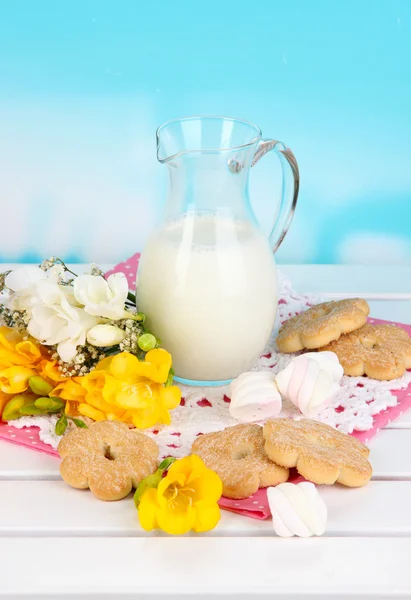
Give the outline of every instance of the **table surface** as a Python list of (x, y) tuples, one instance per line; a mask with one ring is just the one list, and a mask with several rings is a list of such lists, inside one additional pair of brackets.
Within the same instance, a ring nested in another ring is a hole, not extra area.
[[(337, 486), (320, 488), (329, 510), (327, 530), (322, 538), (299, 539), (282, 539), (274, 536), (270, 520), (262, 522), (223, 511), (220, 525), (208, 534), (172, 538), (156, 533), (148, 535), (139, 528), (136, 512), (131, 499), (115, 503), (98, 502), (91, 494), (70, 489), (59, 479), (59, 459), (0, 441), (0, 598), (120, 598), (178, 598), (182, 596), (206, 598), (254, 597), (281, 598), (411, 598), (411, 410), (389, 426), (370, 442), (373, 477), (369, 485), (361, 489), (348, 489)], [(296, 291), (322, 293), (330, 299), (358, 295), (369, 299), (373, 317), (411, 323), (411, 267), (302, 265), (283, 265), (282, 269), (290, 278)]]

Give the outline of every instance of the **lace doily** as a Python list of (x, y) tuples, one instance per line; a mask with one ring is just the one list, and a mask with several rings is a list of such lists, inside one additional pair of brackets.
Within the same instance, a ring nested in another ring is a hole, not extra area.
[[(144, 432), (157, 441), (162, 456), (182, 457), (190, 453), (192, 443), (197, 435), (224, 429), (237, 423), (229, 414), (229, 386), (214, 388), (192, 387), (181, 385), (183, 399), (181, 405), (172, 412), (172, 424)], [(407, 372), (402, 378), (393, 381), (381, 382), (363, 377), (343, 377), (341, 388), (332, 403), (316, 418), (346, 433), (357, 431), (367, 431), (373, 427), (373, 417), (382, 411), (397, 404), (397, 397), (391, 392), (407, 387), (411, 381), (411, 372)], [(276, 353), (274, 340), (280, 324), (289, 318), (305, 310), (307, 306), (323, 301), (321, 297), (310, 295), (297, 294), (283, 274), (279, 271), (279, 303), (276, 326), (271, 339), (265, 351), (253, 370), (268, 370), (275, 374), (285, 367), (295, 355)], [(56, 448), (60, 439), (54, 432), (56, 417), (23, 417), (9, 424), (19, 428), (36, 426), (40, 428), (39, 436), (43, 442)], [(302, 417), (297, 409), (290, 403), (284, 402), (281, 416)]]

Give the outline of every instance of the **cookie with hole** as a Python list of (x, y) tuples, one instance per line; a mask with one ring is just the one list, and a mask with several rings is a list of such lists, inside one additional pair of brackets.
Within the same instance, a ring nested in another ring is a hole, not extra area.
[(330, 351), (336, 354), (344, 370), (345, 375), (354, 377), (366, 375), (376, 380), (391, 380), (402, 376), (406, 369), (411, 369), (411, 339), (406, 331), (400, 327), (393, 324), (365, 324), (364, 326), (319, 349), (321, 351)]
[(304, 312), (289, 319), (280, 328), (276, 341), (279, 351), (285, 353), (291, 353), (307, 349), (317, 349), (339, 338), (343, 334), (356, 330), (365, 324), (369, 310), (369, 304), (363, 299), (357, 298), (331, 301), (312, 306)]
[(158, 457), (159, 451), (156, 443), (152, 439), (135, 429), (130, 429), (125, 423), (110, 421), (100, 421), (92, 424), (86, 429), (77, 429), (70, 432), (63, 437), (58, 446), (59, 455), (63, 459), (60, 466), (60, 472), (63, 479), (70, 486), (79, 489), (89, 489), (99, 500), (110, 501), (119, 500), (127, 496), (145, 477), (154, 473), (158, 466)]
[(287, 481), (289, 476), (289, 470), (274, 463), (268, 458), (264, 450), (263, 428), (255, 424), (240, 424), (221, 431), (205, 434), (197, 438), (192, 447), (192, 453), (198, 455), (209, 468), (218, 474), (223, 484), (223, 495), (228, 498), (239, 499), (247, 498), (255, 493), (258, 489), (276, 485)]
[(307, 480), (317, 484), (330, 484), (338, 483), (350, 487), (361, 487), (368, 483), (372, 474), (372, 468), (368, 459), (369, 449), (354, 437), (338, 431), (332, 427), (323, 423), (308, 419), (293, 420), (289, 419), (275, 419), (265, 422), (263, 433), (265, 443), (264, 448), (269, 458), (278, 464), (288, 468), (297, 468), (298, 472)]

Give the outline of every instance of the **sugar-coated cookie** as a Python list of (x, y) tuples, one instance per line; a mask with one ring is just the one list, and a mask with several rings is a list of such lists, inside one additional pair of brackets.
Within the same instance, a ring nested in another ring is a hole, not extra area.
[(89, 489), (97, 498), (107, 501), (112, 501), (122, 499), (130, 493), (133, 487), (137, 487), (142, 479), (156, 471), (158, 464), (158, 448), (155, 442), (147, 436), (121, 422), (107, 421), (92, 423), (87, 429), (77, 429), (65, 435), (60, 442), (58, 448), (59, 455), (63, 459), (60, 468), (60, 472), (65, 482), (72, 487), (80, 489)]
[(358, 298), (327, 302), (313, 306), (306, 311), (286, 321), (280, 329), (276, 340), (278, 348), (281, 352), (291, 353), (306, 349), (317, 349), (337, 339), (343, 334), (353, 331), (365, 324), (369, 309), (368, 304), (365, 300)]
[(402, 376), (406, 369), (411, 369), (411, 339), (405, 330), (393, 324), (366, 324), (359, 329), (341, 337), (320, 349), (320, 351), (330, 351), (336, 354), (344, 370), (345, 375), (352, 376), (360, 376), (365, 375), (378, 380), (390, 380)]
[(241, 424), (227, 428), (222, 431), (203, 435), (197, 438), (192, 447), (192, 453), (198, 455), (208, 467), (218, 474), (223, 484), (223, 495), (230, 498), (240, 499), (249, 497), (259, 489), (287, 481), (290, 471), (273, 463), (267, 456), (264, 450), (263, 429), (257, 424)]
[(369, 454), (369, 449), (354, 437), (340, 432), (330, 426), (313, 420), (303, 419), (296, 421), (289, 419), (272, 419), (265, 424), (263, 430), (265, 441), (265, 450), (269, 458), (277, 464), (290, 468), (295, 467), (302, 476), (309, 481), (319, 484), (333, 484), (337, 482), (350, 487), (359, 487), (365, 485), (370, 480), (372, 473), (372, 468), (367, 458)]

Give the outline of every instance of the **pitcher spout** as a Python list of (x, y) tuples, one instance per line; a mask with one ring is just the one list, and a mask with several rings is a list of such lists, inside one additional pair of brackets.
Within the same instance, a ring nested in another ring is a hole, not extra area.
[(157, 157), (160, 163), (169, 163), (182, 155), (190, 153), (215, 153), (235, 151), (243, 151), (256, 145), (262, 137), (262, 132), (256, 125), (239, 119), (228, 117), (198, 116), (171, 120), (158, 127), (156, 134), (157, 144)]

